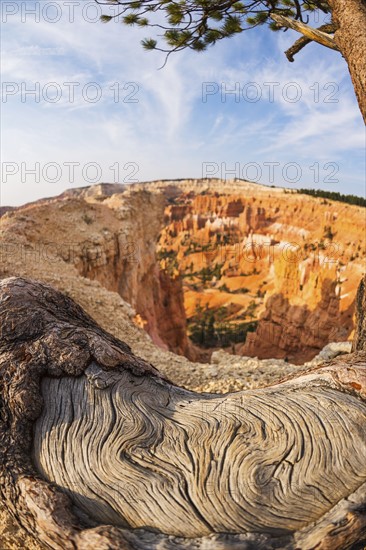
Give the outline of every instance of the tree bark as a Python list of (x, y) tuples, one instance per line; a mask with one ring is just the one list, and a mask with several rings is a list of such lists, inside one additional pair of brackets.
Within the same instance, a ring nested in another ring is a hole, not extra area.
[(364, 0), (327, 0), (332, 12), (332, 18), (338, 29), (335, 34), (334, 39), (347, 63), (361, 112), (366, 124), (366, 4)]
[(20, 278), (0, 281), (0, 494), (10, 513), (37, 539), (52, 549), (85, 549), (177, 550), (181, 549), (270, 550), (349, 549), (366, 538), (366, 352), (360, 350), (266, 388), (223, 395), (199, 394), (174, 386), (147, 362), (133, 355), (129, 347), (104, 331), (70, 299), (45, 284)]
[(356, 298), (356, 325), (355, 334), (352, 347), (352, 351), (366, 351), (366, 274), (365, 274), (359, 286)]

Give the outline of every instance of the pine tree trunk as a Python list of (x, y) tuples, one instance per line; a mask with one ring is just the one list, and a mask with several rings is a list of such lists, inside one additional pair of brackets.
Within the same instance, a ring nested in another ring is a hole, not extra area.
[(365, 0), (328, 0), (328, 3), (331, 8), (334, 23), (338, 26), (334, 39), (347, 63), (361, 112), (366, 124), (366, 5)]
[(356, 320), (357, 318), (355, 334), (353, 342), (352, 351), (366, 351), (366, 275), (362, 278), (357, 294), (356, 303)]

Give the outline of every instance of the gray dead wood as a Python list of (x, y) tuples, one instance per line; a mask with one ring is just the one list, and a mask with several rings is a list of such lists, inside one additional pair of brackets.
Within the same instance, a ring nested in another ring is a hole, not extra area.
[[(172, 385), (150, 364), (132, 354), (130, 348), (101, 329), (87, 314), (68, 297), (42, 283), (14, 277), (0, 282), (0, 458), (1, 496), (11, 514), (44, 545), (58, 549), (116, 548), (137, 550), (230, 549), (349, 549), (366, 538), (366, 353), (363, 343), (364, 315), (359, 311), (354, 353), (262, 389), (223, 395), (197, 394)], [(358, 295), (358, 305), (364, 307), (365, 282)]]

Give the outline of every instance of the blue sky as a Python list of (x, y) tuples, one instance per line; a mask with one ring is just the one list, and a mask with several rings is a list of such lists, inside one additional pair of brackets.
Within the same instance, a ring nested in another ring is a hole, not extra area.
[[(159, 70), (165, 57), (159, 52), (144, 52), (139, 41), (150, 33), (147, 29), (128, 28), (118, 23), (101, 24), (97, 20), (98, 14), (92, 0), (22, 1), (2, 0), (2, 100), (1, 104), (2, 164), (1, 204), (16, 205), (42, 197), (55, 195), (67, 188), (99, 182), (125, 182), (187, 177), (235, 177), (290, 187), (314, 187), (365, 196), (365, 132), (345, 62), (339, 54), (317, 45), (309, 45), (291, 65), (282, 52), (297, 38), (296, 32), (272, 33), (265, 29), (250, 31), (218, 44), (204, 53), (185, 52), (171, 56), (165, 68)], [(35, 94), (25, 94), (35, 88)]]

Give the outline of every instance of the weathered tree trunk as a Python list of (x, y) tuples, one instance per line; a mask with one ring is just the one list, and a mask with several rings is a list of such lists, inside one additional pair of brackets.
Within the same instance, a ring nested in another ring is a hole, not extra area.
[(245, 550), (278, 549), (349, 549), (366, 538), (366, 352), (357, 350), (353, 353), (267, 388), (224, 395), (198, 394), (174, 386), (151, 365), (133, 355), (129, 347), (104, 331), (70, 299), (45, 284), (14, 277), (0, 282), (0, 460), (1, 496), (10, 512), (31, 533), (52, 549), (132, 549), (136, 550), (221, 549)]
[(365, 0), (327, 0), (332, 12), (333, 21), (338, 27), (334, 39), (347, 63), (361, 112), (366, 124), (366, 5)]
[(352, 347), (352, 351), (366, 351), (366, 274), (365, 274), (359, 286), (356, 298), (356, 327), (355, 334)]

